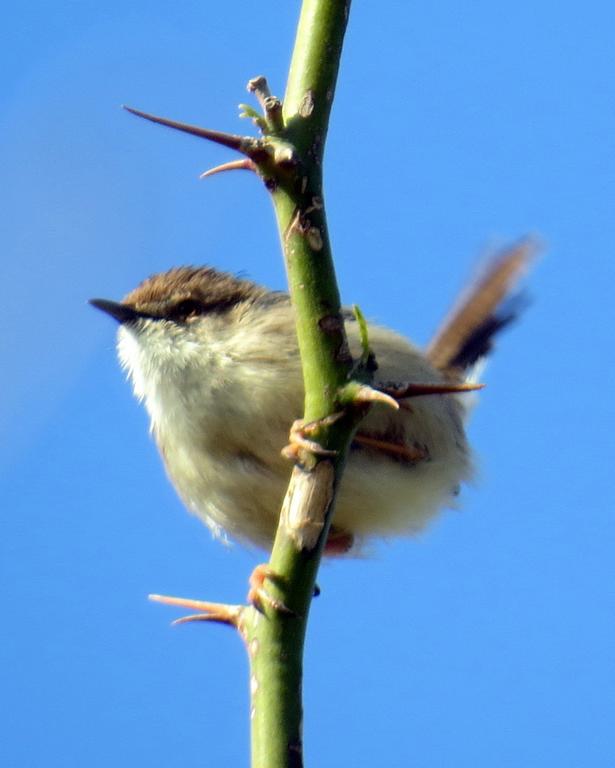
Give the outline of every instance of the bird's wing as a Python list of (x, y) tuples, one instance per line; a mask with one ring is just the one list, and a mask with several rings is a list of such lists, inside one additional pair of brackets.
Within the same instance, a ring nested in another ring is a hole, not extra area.
[(505, 250), (489, 261), (483, 272), (465, 291), (427, 347), (426, 354), (431, 364), (441, 371), (455, 371), (466, 370), (490, 352), (495, 334), (518, 316), (521, 302), (510, 294), (538, 249), (533, 240), (525, 240)]

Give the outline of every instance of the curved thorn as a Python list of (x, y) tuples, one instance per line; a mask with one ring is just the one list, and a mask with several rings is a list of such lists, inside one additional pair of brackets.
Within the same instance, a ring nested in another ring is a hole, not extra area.
[(198, 622), (207, 622), (218, 623), (232, 626), (237, 628), (238, 620), (232, 616), (202, 613), (200, 614), (193, 614), (181, 617), (171, 622), (171, 626), (178, 626), (189, 623)]
[(200, 174), (199, 178), (204, 179), (213, 176), (213, 175), (227, 171), (243, 169), (255, 172), (257, 171), (256, 164), (248, 158), (245, 159), (232, 161), (218, 165)]
[(399, 404), (395, 398), (389, 394), (366, 385), (364, 385), (359, 387), (354, 397), (354, 402), (359, 404), (362, 403), (380, 402), (396, 410), (399, 410)]
[(280, 578), (267, 562), (255, 567), (250, 576), (249, 581), (249, 590), (247, 599), (248, 603), (261, 612), (263, 612), (264, 604), (276, 611), (291, 616), (299, 616), (296, 612), (287, 607), (281, 600), (275, 598), (267, 592), (264, 586), (265, 579), (268, 579), (275, 583)]
[(183, 123), (147, 113), (125, 105), (122, 105), (125, 110), (136, 116), (158, 124), (196, 136), (219, 144), (235, 150), (244, 154), (248, 154), (251, 147), (254, 144), (255, 140), (251, 138), (204, 128)]

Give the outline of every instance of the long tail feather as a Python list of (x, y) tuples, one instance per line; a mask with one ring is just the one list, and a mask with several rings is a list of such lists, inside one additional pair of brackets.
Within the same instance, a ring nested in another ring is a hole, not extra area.
[(506, 250), (492, 260), (480, 278), (472, 283), (446, 318), (427, 348), (427, 356), (434, 367), (444, 371), (456, 371), (468, 369), (491, 350), (494, 336), (517, 317), (525, 303), (521, 296), (511, 296), (512, 291), (536, 253), (537, 244), (530, 240), (525, 240)]

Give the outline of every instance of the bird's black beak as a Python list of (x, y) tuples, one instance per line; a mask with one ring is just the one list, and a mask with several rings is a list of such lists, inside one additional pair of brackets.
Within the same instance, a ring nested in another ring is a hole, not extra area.
[(133, 322), (143, 315), (129, 305), (104, 299), (92, 299), (88, 302), (93, 306), (109, 315), (121, 324)]

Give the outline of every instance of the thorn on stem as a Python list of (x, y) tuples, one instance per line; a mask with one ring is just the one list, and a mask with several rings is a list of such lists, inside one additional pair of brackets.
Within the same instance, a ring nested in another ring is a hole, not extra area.
[(427, 383), (423, 384), (405, 383), (397, 385), (383, 385), (379, 386), (380, 390), (397, 400), (420, 396), (433, 395), (452, 394), (470, 392), (480, 390), (484, 388), (485, 384), (461, 383)]
[(200, 174), (199, 178), (204, 179), (223, 172), (234, 170), (247, 170), (255, 172), (257, 171), (257, 167), (251, 159), (247, 158), (246, 159), (231, 161), (214, 167)]
[(367, 385), (360, 385), (356, 390), (353, 397), (353, 403), (358, 405), (363, 404), (375, 403), (379, 402), (389, 406), (395, 410), (399, 410), (399, 404), (394, 397), (387, 393), (371, 387)]
[(289, 616), (298, 617), (297, 613), (286, 606), (282, 601), (275, 598), (268, 593), (264, 586), (264, 582), (268, 579), (275, 583), (280, 578), (267, 562), (256, 566), (250, 576), (249, 583), (248, 602), (255, 608), (263, 613), (265, 604), (277, 612)]
[(249, 156), (257, 153), (260, 148), (258, 140), (252, 138), (199, 127), (158, 116), (124, 105), (122, 106), (125, 110), (136, 116), (161, 125), (205, 139), (229, 148)]
[(147, 596), (149, 600), (167, 605), (177, 606), (192, 609), (198, 611), (198, 613), (183, 617), (172, 622), (173, 626), (189, 622), (206, 621), (220, 623), (238, 627), (240, 619), (244, 606), (213, 603), (205, 601), (167, 596), (155, 594), (151, 594)]

